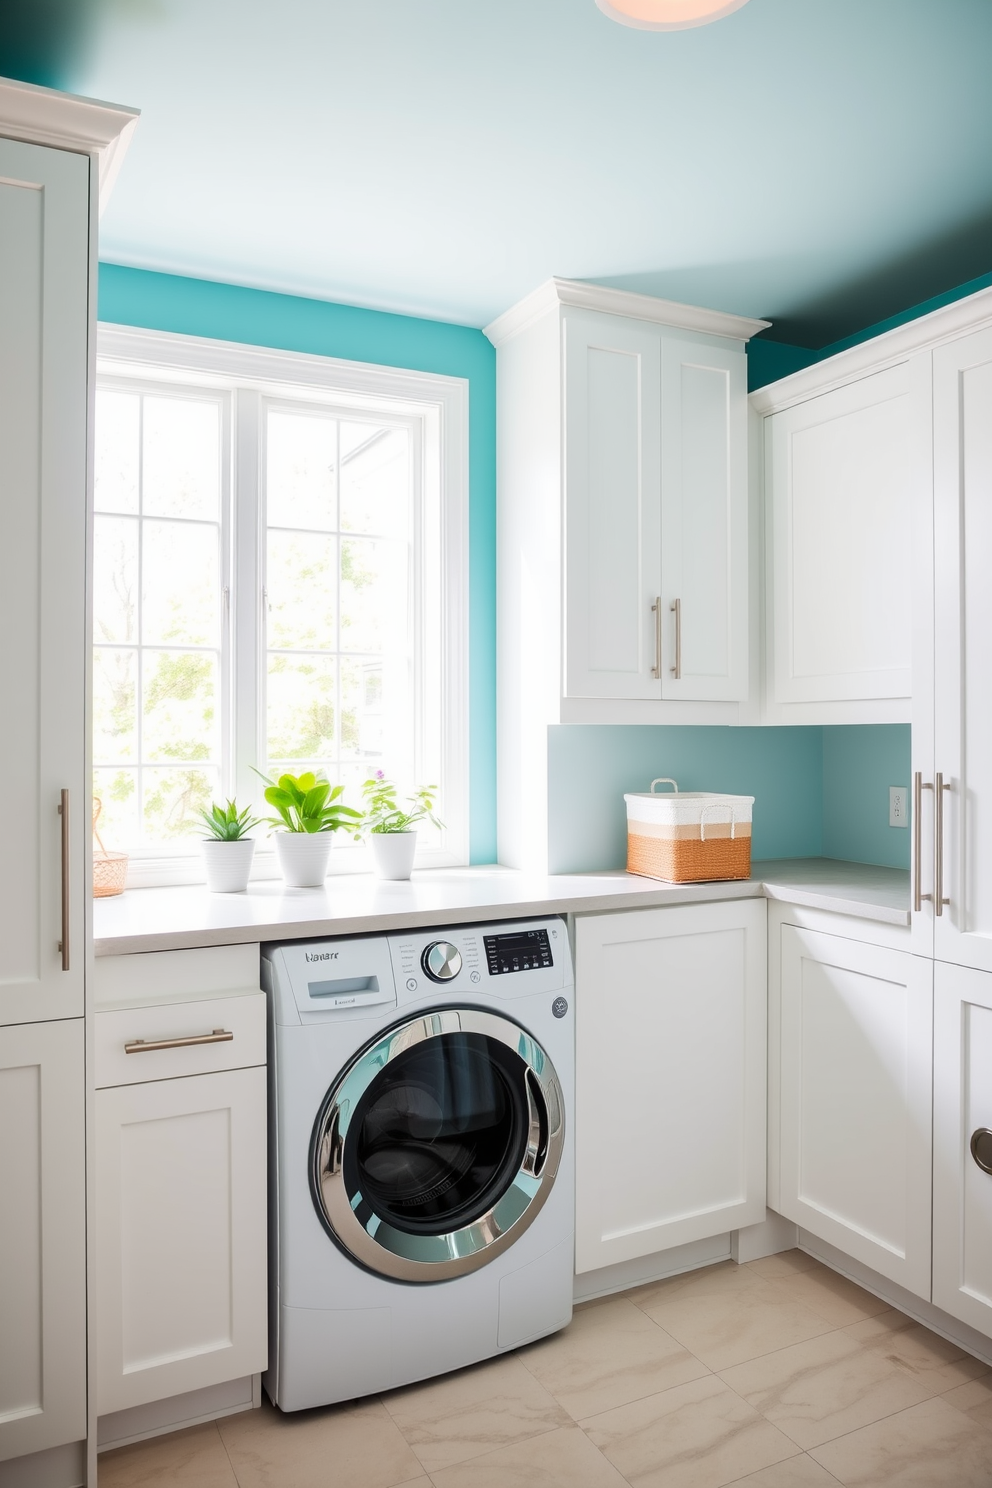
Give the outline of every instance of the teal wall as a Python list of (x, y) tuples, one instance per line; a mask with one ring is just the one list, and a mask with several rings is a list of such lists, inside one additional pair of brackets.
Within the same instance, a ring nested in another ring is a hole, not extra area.
[(624, 793), (647, 790), (653, 777), (673, 776), (682, 790), (721, 791), (755, 796), (752, 849), (755, 859), (822, 856), (909, 868), (909, 830), (888, 827), (888, 786), (909, 784), (910, 734), (909, 725), (829, 727), (734, 728), (720, 727), (560, 725), (548, 730), (549, 842), (551, 871), (576, 872), (623, 867), (626, 855)]
[(889, 786), (910, 786), (911, 735), (910, 725), (849, 726), (823, 728), (823, 819), (822, 850), (824, 856), (909, 869), (910, 860), (910, 829), (888, 826)]
[(495, 860), (495, 351), (480, 330), (190, 278), (101, 264), (99, 279), (99, 317), (101, 321), (466, 378), (469, 382), (470, 572), (470, 847), (472, 863)]

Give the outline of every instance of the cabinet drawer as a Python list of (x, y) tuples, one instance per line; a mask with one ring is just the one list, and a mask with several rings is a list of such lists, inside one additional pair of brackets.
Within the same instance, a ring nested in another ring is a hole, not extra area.
[[(266, 997), (260, 992), (96, 1012), (95, 1023), (95, 1067), (97, 1088), (145, 1082), (264, 1064), (266, 1060)], [(229, 1039), (160, 1048), (134, 1048), (134, 1044), (199, 1038), (212, 1035), (216, 1029), (232, 1035)]]
[(97, 1009), (131, 1007), (143, 1004), (158, 1004), (199, 996), (207, 998), (219, 993), (256, 991), (260, 989), (260, 949), (257, 943), (243, 945), (210, 947), (173, 951), (137, 953), (118, 956), (96, 957), (92, 978)]

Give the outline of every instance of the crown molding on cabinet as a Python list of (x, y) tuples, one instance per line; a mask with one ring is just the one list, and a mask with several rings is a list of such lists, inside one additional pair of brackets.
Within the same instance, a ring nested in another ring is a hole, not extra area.
[(106, 203), (138, 120), (140, 111), (8, 79), (0, 79), (0, 136), (96, 156), (99, 167), (99, 195), (101, 211)]
[(799, 371), (755, 391), (748, 396), (751, 407), (761, 416), (775, 413), (906, 360), (914, 354), (992, 324), (992, 288), (985, 288)]
[(552, 277), (484, 328), (484, 333), (496, 348), (521, 333), (555, 307), (565, 305), (666, 325), (675, 328), (744, 342), (769, 326), (769, 322), (686, 305), (642, 294)]

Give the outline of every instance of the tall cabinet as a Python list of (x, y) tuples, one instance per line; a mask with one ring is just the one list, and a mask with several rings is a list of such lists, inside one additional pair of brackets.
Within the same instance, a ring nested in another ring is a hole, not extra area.
[(0, 1322), (0, 1462), (25, 1457), (18, 1481), (59, 1485), (82, 1481), (87, 1420), (86, 1364), (85, 1049), (89, 811), (87, 783), (87, 522), (89, 391), (95, 304), (95, 227), (101, 176), (106, 187), (135, 114), (13, 83), (0, 82), (0, 632), (0, 688), (6, 725), (0, 730), (0, 777), (15, 784), (5, 799), (5, 849), (0, 863)]
[(548, 726), (564, 723), (741, 723), (749, 696), (749, 651), (756, 591), (749, 572), (757, 554), (748, 501), (746, 343), (765, 323), (590, 285), (553, 279), (486, 329), (497, 350), (498, 450), (498, 795), (500, 802), (500, 862), (539, 870), (548, 868)]

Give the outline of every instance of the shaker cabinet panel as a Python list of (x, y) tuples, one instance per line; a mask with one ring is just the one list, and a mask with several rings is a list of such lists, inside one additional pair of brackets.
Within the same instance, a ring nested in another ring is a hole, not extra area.
[(662, 647), (661, 689), (664, 699), (745, 701), (748, 694), (748, 536), (746, 358), (743, 349), (714, 347), (666, 337), (662, 343), (662, 617), (665, 642)]
[(83, 1019), (0, 1027), (0, 1461), (81, 1440), (86, 1434), (86, 1376)]
[(941, 831), (934, 862), (942, 913), (934, 917), (934, 955), (939, 959), (992, 971), (992, 688), (989, 681), (992, 628), (992, 342), (992, 330), (985, 330), (937, 348), (933, 354), (934, 563), (935, 573), (934, 762), (944, 784), (937, 812)]
[(904, 363), (832, 390), (765, 418), (766, 517), (769, 529), (768, 649), (770, 702), (780, 704), (910, 698), (911, 692), (911, 597), (912, 476), (910, 463), (912, 406), (908, 365)]
[(576, 1267), (580, 1273), (647, 1255), (765, 1219), (765, 903), (760, 899), (579, 917), (576, 922)]
[(237, 1378), (266, 1369), (266, 1074), (263, 1066), (98, 1090), (96, 1097), (96, 1202), (98, 1409), (101, 1415)]
[(934, 1208), (933, 1303), (988, 1336), (992, 1336), (992, 977), (987, 972), (939, 963), (935, 965), (934, 1070)]
[(660, 698), (653, 607), (660, 595), (660, 451), (661, 439), (660, 336), (657, 328), (602, 316), (569, 315), (564, 323), (565, 511), (565, 695), (573, 698)]
[(930, 1162), (932, 962), (905, 952), (785, 925), (781, 926), (780, 1053), (781, 1109), (771, 1127), (780, 1133), (778, 1208), (786, 1217), (919, 1296), (930, 1298)]
[[(6, 849), (0, 857), (0, 1024), (81, 1016), (83, 1011), (84, 862), (89, 835), (84, 789), (86, 640), (85, 626), (89, 199), (89, 157), (4, 139), (0, 141), (0, 632), (0, 691), (6, 724), (0, 732), (0, 776), (18, 785), (7, 793), (5, 804)], [(63, 789), (70, 793), (69, 835), (64, 842), (58, 806)], [(68, 970), (59, 955), (64, 911), (68, 919)], [(65, 890), (62, 886), (63, 852), (67, 853)]]

